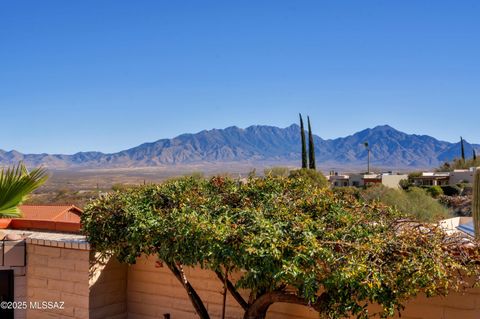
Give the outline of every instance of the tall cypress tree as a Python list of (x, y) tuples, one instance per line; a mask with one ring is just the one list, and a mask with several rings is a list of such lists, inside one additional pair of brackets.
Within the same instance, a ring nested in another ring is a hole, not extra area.
[(301, 152), (302, 160), (302, 168), (306, 169), (308, 165), (307, 162), (307, 155), (306, 140), (304, 126), (302, 117), (300, 113), (299, 112), (300, 122), (301, 141), (302, 153)]
[(461, 157), (464, 162), (465, 160), (465, 154), (464, 145), (464, 141), (462, 137), (461, 138)]
[(476, 154), (475, 149), (472, 150), (473, 154), (473, 160), (476, 161)]
[(307, 116), (308, 125), (309, 143), (309, 168), (314, 170), (316, 169), (315, 156), (315, 152), (314, 145), (313, 136), (310, 123), (309, 116)]

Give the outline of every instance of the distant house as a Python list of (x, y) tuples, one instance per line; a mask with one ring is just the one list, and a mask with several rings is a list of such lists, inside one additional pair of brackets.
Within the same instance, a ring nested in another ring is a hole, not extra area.
[(342, 175), (335, 172), (331, 172), (327, 179), (330, 183), (332, 187), (352, 186), (356, 187), (369, 186), (377, 184), (381, 184), (388, 187), (393, 188), (400, 188), (400, 181), (403, 180), (408, 179), (408, 175), (404, 174), (394, 174), (390, 172), (377, 174), (376, 173), (360, 174), (356, 174)]
[(414, 185), (421, 186), (434, 186), (455, 185), (461, 183), (473, 183), (474, 175), (477, 167), (472, 167), (468, 169), (457, 169), (451, 172), (422, 172), (421, 175), (416, 176), (412, 177), (412, 181)]
[(331, 175), (327, 176), (327, 180), (330, 182), (331, 186), (336, 187), (345, 186), (349, 186), (349, 179), (350, 179), (349, 175), (339, 175), (338, 172), (332, 172)]
[(449, 185), (450, 177), (450, 172), (422, 172), (421, 175), (412, 177), (413, 184), (419, 186), (437, 186)]
[(68, 222), (80, 222), (80, 216), (83, 212), (81, 209), (73, 205), (22, 205), (18, 207), (22, 213), (22, 218), (33, 220), (65, 221)]

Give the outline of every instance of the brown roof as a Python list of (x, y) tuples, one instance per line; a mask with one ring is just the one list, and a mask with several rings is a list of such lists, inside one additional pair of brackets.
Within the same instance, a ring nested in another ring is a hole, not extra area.
[(61, 220), (65, 214), (72, 213), (79, 216), (83, 211), (79, 208), (73, 205), (20, 205), (19, 208), (22, 213), (22, 218), (29, 219), (54, 220)]

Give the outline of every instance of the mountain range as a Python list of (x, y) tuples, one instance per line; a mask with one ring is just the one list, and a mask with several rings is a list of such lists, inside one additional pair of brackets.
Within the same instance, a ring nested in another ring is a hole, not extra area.
[[(171, 139), (162, 139), (115, 153), (89, 152), (80, 152), (72, 155), (52, 154), (23, 154), (14, 150), (10, 151), (0, 150), (0, 165), (9, 165), (22, 161), (29, 166), (43, 166), (53, 169), (106, 168), (150, 167), (176, 165), (200, 164), (205, 165), (211, 164), (246, 163), (268, 163), (276, 165), (297, 165), (300, 161), (300, 129), (298, 125), (293, 124), (285, 128), (271, 126), (255, 125), (244, 129), (233, 126), (223, 129), (206, 130), (193, 134), (183, 134)], [(460, 156), (460, 142), (452, 143), (441, 141), (426, 135), (407, 134), (386, 125), (366, 129), (349, 136), (333, 139), (324, 139), (314, 135), (317, 165), (322, 169), (348, 167), (364, 167), (367, 160), (367, 151), (363, 143), (368, 141), (371, 151), (371, 166), (394, 169), (405, 169), (432, 168)], [(474, 148), (479, 155), (480, 145), (465, 143), (465, 154), (470, 157)]]

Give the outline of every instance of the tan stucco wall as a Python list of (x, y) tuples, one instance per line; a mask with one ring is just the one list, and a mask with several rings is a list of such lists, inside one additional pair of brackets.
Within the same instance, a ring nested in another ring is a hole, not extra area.
[[(27, 251), (26, 287), (27, 301), (65, 301), (65, 310), (41, 310), (28, 309), (25, 316), (29, 319), (57, 318), (98, 319), (143, 319), (164, 318), (164, 314), (170, 314), (172, 319), (184, 319), (197, 318), (185, 291), (167, 267), (159, 267), (154, 257), (139, 257), (137, 264), (130, 266), (122, 265), (113, 259), (105, 263), (91, 264), (97, 261), (88, 250), (70, 249), (28, 244)], [(473, 318), (480, 319), (480, 288), (470, 290), (463, 294), (453, 293), (446, 297), (425, 298), (420, 296), (407, 304), (400, 318), (407, 319), (444, 319)], [(213, 318), (220, 318), (222, 299), (222, 284), (211, 271), (187, 268), (186, 273), (207, 307)], [(318, 318), (318, 314), (306, 307), (287, 304), (273, 304), (266, 318), (273, 319), (309, 319)], [(229, 294), (227, 300), (227, 319), (242, 318), (243, 312)], [(23, 317), (20, 312), (17, 316)]]
[[(193, 308), (184, 289), (167, 267), (156, 268), (154, 257), (141, 257), (135, 265), (129, 267), (128, 274), (127, 294), (128, 302), (128, 319), (144, 319), (163, 318), (163, 315), (169, 313), (172, 319), (187, 319), (196, 318)], [(207, 270), (186, 268), (186, 274), (194, 287), (204, 302), (212, 318), (220, 318), (222, 307), (222, 284), (212, 272)], [(318, 318), (317, 314), (305, 307), (286, 304), (273, 305), (267, 318), (283, 319)], [(242, 318), (243, 312), (231, 295), (227, 295), (226, 318), (233, 319)]]
[(27, 302), (41, 302), (45, 301), (64, 302), (64, 309), (44, 309), (42, 310), (27, 308), (27, 319), (60, 318), (65, 318), (88, 319), (89, 315), (89, 252), (88, 250), (79, 250), (28, 244), (27, 247), (27, 265), (26, 276), (27, 298)]
[(450, 173), (449, 185), (454, 185), (463, 182), (473, 183), (474, 178), (475, 170), (467, 170), (465, 171), (454, 171)]
[[(144, 319), (163, 318), (163, 315), (169, 313), (173, 319), (184, 319), (197, 318), (184, 289), (166, 267), (157, 268), (153, 257), (143, 257), (138, 260), (136, 265), (130, 266), (128, 270), (127, 296), (128, 304), (128, 319)], [(433, 298), (419, 297), (406, 304), (406, 308), (401, 315), (394, 318), (413, 319), (480, 319), (480, 289), (476, 288), (463, 293), (452, 293), (447, 297), (437, 297)], [(214, 318), (220, 318), (222, 297), (222, 286), (218, 278), (209, 271), (205, 270), (187, 268), (186, 273), (192, 284), (204, 301), (207, 308)], [(272, 319), (308, 319), (319, 318), (318, 314), (306, 307), (287, 304), (275, 304), (270, 308), (267, 318)], [(242, 311), (230, 295), (227, 296), (227, 319), (242, 318)]]
[(408, 175), (383, 175), (382, 178), (382, 184), (388, 187), (393, 188), (400, 188), (400, 186), (399, 184), (401, 180), (406, 180), (408, 179)]
[(90, 304), (90, 319), (127, 319), (127, 302), (126, 298), (127, 276), (127, 266), (118, 262), (114, 257), (107, 260), (102, 259), (98, 256), (92, 256), (92, 264), (90, 270), (90, 296), (89, 300)]

